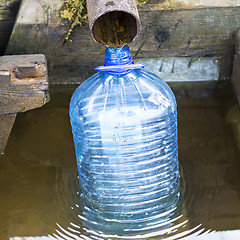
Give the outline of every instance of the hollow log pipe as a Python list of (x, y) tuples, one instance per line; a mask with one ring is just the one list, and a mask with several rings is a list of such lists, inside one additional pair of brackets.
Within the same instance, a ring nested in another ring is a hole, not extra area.
[(41, 54), (35, 54), (33, 55), (18, 55), (4, 56), (0, 57), (0, 154), (3, 153), (10, 133), (16, 117), (17, 113), (26, 111), (37, 108), (42, 106), (49, 101), (48, 86), (47, 61), (45, 56)]
[(136, 39), (139, 34), (141, 29), (141, 25), (136, 3), (136, 0), (87, 0), (87, 5), (89, 24), (91, 35), (94, 41), (103, 45), (110, 47), (119, 47), (132, 42)]

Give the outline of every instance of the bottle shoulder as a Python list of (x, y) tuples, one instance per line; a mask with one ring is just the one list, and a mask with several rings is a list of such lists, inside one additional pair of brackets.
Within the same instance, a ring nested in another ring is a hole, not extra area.
[(77, 95), (82, 96), (82, 95), (87, 93), (90, 89), (94, 88), (94, 85), (98, 87), (98, 86), (103, 84), (107, 85), (111, 84), (118, 85), (123, 84), (127, 86), (128, 84), (132, 84), (133, 83), (137, 85), (146, 83), (150, 84), (156, 88), (157, 90), (159, 87), (164, 88), (165, 91), (173, 92), (172, 91), (165, 81), (156, 75), (146, 70), (142, 69), (140, 70), (134, 70), (130, 73), (121, 75), (115, 75), (104, 72), (99, 72), (95, 74), (89, 78), (79, 85), (79, 87), (75, 90), (74, 95)]
[(84, 96), (88, 90), (96, 84), (100, 79), (99, 73), (97, 73), (95, 74), (81, 83), (74, 92), (71, 99), (72, 100), (76, 98), (80, 99), (80, 98)]
[(127, 74), (121, 75), (114, 75), (107, 73), (103, 72), (99, 72), (94, 75), (82, 83), (75, 91), (72, 97), (70, 105), (71, 108), (77, 105), (81, 108), (87, 108), (91, 109), (95, 105), (99, 106), (106, 104), (110, 105), (113, 104), (141, 104), (145, 101), (147, 105), (160, 104), (164, 104), (171, 105), (174, 109), (176, 106), (176, 101), (171, 89), (164, 81), (154, 74), (145, 70), (133, 70), (132, 72)]

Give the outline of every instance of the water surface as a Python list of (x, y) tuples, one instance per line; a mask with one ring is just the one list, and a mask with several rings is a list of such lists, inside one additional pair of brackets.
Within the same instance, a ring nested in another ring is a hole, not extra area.
[(88, 226), (88, 221), (82, 213), (81, 193), (79, 191), (75, 156), (68, 111), (70, 97), (76, 86), (53, 86), (51, 90), (51, 102), (42, 108), (19, 114), (18, 115), (4, 155), (0, 159), (0, 240), (77, 239), (188, 239), (194, 240), (203, 239), (240, 239), (240, 155), (225, 122), (226, 113), (234, 103), (231, 93), (224, 85), (222, 93), (220, 88), (218, 93), (205, 96), (188, 96), (184, 93), (176, 93), (178, 106), (179, 144), (179, 159), (181, 170), (181, 183), (182, 199), (175, 211), (175, 215), (166, 217), (155, 230), (129, 236), (107, 235), (103, 233), (97, 233), (92, 226)]

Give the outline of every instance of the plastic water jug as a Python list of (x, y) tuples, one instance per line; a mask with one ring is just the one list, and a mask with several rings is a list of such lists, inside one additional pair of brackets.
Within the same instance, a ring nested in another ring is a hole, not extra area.
[(128, 46), (118, 48), (107, 48), (105, 62), (103, 66), (95, 68), (100, 71), (82, 83), (73, 94), (70, 105), (70, 115), (77, 159), (77, 164), (81, 191), (89, 211), (96, 212), (99, 218), (108, 223), (122, 225), (125, 230), (131, 228), (131, 223), (152, 222), (156, 215), (162, 216), (176, 204), (180, 196), (179, 191), (178, 147), (177, 132), (177, 118), (176, 101), (173, 93), (167, 84), (157, 76), (147, 71), (142, 69), (142, 65), (133, 63)]

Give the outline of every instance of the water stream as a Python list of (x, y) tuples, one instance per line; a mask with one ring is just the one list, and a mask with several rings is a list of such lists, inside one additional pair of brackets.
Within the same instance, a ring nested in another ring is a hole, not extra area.
[(81, 192), (79, 192), (76, 163), (68, 110), (70, 97), (76, 86), (69, 85), (61, 86), (51, 86), (51, 102), (42, 108), (24, 113), (18, 115), (5, 152), (0, 158), (0, 240), (7, 240), (84, 239), (172, 239), (185, 239), (189, 240), (210, 239), (240, 239), (240, 155), (225, 122), (225, 117), (228, 110), (234, 103), (231, 93), (224, 85), (223, 91), (203, 97), (190, 96), (180, 93), (176, 93), (178, 105), (179, 147), (179, 157), (181, 172), (181, 187), (182, 199), (173, 211), (154, 222), (154, 231), (151, 225), (145, 226), (148, 230), (136, 234), (120, 236), (116, 234), (108, 235), (103, 232), (95, 231), (99, 224), (91, 219), (86, 219), (82, 211), (86, 211), (81, 200)]

